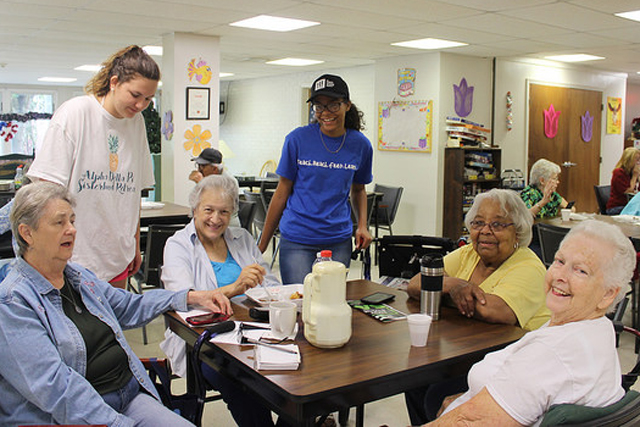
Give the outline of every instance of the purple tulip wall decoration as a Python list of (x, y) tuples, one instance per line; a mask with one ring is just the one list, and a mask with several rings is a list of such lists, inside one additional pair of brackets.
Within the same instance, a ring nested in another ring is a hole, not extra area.
[(168, 111), (164, 113), (164, 121), (161, 132), (165, 136), (166, 140), (171, 140), (173, 135), (174, 129), (173, 118), (173, 114), (171, 110)]
[(474, 86), (468, 86), (465, 78), (463, 77), (461, 80), (459, 85), (453, 85), (455, 102), (455, 110), (456, 114), (460, 117), (466, 117), (470, 114), (472, 110), (473, 96)]
[(593, 125), (594, 117), (590, 115), (590, 111), (586, 111), (586, 112), (581, 118), (581, 132), (582, 138), (584, 142), (590, 142), (592, 138), (593, 130)]
[(553, 138), (557, 135), (558, 129), (558, 119), (561, 112), (555, 110), (553, 104), (550, 104), (549, 110), (544, 110), (544, 131), (547, 138)]

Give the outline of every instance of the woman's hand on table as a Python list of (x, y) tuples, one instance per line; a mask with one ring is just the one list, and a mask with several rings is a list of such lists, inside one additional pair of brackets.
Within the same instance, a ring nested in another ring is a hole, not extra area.
[(254, 263), (243, 268), (237, 280), (233, 283), (234, 289), (234, 296), (239, 295), (245, 293), (247, 289), (253, 288), (258, 285), (263, 281), (266, 274), (265, 268), (258, 264)]
[(190, 291), (187, 295), (187, 304), (190, 306), (197, 306), (215, 312), (221, 312), (229, 315), (233, 314), (230, 300), (218, 289), (213, 290), (201, 291)]
[(475, 305), (477, 300), (481, 304), (486, 304), (485, 293), (478, 286), (461, 279), (449, 277), (445, 278), (447, 285), (446, 283), (447, 292), (461, 314), (470, 318), (474, 316), (475, 312)]

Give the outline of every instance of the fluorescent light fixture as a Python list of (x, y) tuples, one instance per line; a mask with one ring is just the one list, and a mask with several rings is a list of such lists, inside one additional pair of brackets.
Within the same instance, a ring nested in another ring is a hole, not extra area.
[(634, 11), (616, 13), (613, 15), (623, 18), (636, 21), (640, 21), (640, 10), (636, 10)]
[(73, 78), (55, 77), (40, 77), (42, 78), (38, 78), (38, 81), (44, 82), (61, 83), (68, 83), (77, 81), (77, 78)]
[(267, 61), (266, 64), (271, 65), (299, 66), (306, 66), (320, 64), (325, 61), (296, 58), (285, 58), (271, 61)]
[(87, 65), (82, 65), (74, 68), (74, 70), (81, 71), (95, 72), (99, 71), (102, 67), (101, 65), (93, 65), (85, 64)]
[(148, 45), (143, 47), (143, 50), (148, 54), (154, 56), (162, 56), (163, 54), (163, 47), (161, 46)]
[(272, 31), (284, 32), (296, 30), (321, 24), (318, 22), (310, 21), (287, 18), (264, 15), (260, 15), (254, 17), (228, 24), (231, 26)]
[(220, 78), (233, 76), (234, 74), (235, 73), (220, 72), (219, 75)]
[(588, 61), (599, 60), (606, 59), (603, 57), (585, 54), (569, 54), (565, 55), (546, 56), (545, 59), (563, 62), (581, 62)]
[(468, 43), (464, 43), (446, 40), (431, 38), (424, 38), (426, 39), (421, 39), (406, 41), (402, 42), (392, 43), (392, 45), (397, 46), (420, 49), (442, 49), (461, 46), (466, 46)]

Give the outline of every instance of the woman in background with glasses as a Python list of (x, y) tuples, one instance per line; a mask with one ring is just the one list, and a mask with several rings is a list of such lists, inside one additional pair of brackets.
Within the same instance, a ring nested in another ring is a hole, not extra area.
[(349, 267), (352, 248), (351, 237), (353, 233), (349, 195), (356, 210), (357, 226), (355, 234), (356, 249), (367, 248), (372, 239), (368, 229), (365, 185), (372, 181), (372, 146), (368, 139), (360, 132), (363, 128), (362, 114), (351, 101), (347, 84), (341, 77), (325, 74), (314, 81), (309, 101), (315, 116), (312, 124), (295, 129), (286, 137), (277, 171), (280, 177), (277, 189), (270, 203), (259, 245), (260, 250), (264, 253), (278, 225), (281, 233), (280, 254), (280, 270), (283, 284), (301, 283), (309, 272), (318, 252), (325, 249), (333, 250), (333, 259)]
[[(444, 257), (445, 275), (443, 285), (444, 300), (456, 307), (462, 315), (493, 323), (517, 325), (528, 330), (536, 329), (549, 320), (550, 313), (546, 306), (544, 285), (545, 267), (535, 253), (527, 247), (531, 240), (533, 217), (517, 193), (511, 190), (495, 189), (477, 196), (465, 219), (465, 225), (470, 230), (471, 245), (464, 246)], [(434, 419), (444, 397), (466, 389), (466, 378), (461, 378), (459, 382), (449, 380), (441, 387), (422, 388), (406, 393), (407, 405), (412, 425), (421, 425)], [(420, 273), (411, 280), (407, 290), (410, 297), (420, 299)]]

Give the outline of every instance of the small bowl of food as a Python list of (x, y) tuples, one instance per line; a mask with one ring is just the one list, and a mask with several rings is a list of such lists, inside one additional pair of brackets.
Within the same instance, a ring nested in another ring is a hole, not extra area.
[(268, 287), (271, 299), (262, 286), (260, 286), (247, 290), (245, 293), (249, 299), (262, 306), (267, 306), (274, 301), (288, 300), (294, 302), (298, 307), (298, 311), (300, 311), (302, 307), (303, 295), (303, 284), (289, 284), (291, 285), (274, 286)]

